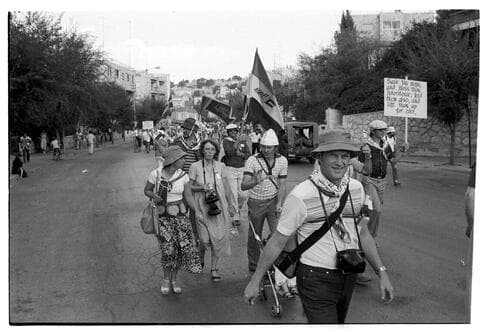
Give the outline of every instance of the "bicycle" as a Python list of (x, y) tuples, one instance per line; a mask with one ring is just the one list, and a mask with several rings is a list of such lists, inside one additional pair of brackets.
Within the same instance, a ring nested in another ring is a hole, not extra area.
[(60, 159), (61, 161), (62, 153), (60, 148), (59, 148), (55, 148), (53, 152), (53, 160), (59, 161)]

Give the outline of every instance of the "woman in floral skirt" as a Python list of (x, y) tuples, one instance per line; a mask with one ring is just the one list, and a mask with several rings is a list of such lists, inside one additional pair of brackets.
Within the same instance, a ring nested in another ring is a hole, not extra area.
[[(185, 153), (177, 146), (172, 146), (163, 150), (156, 156), (161, 166), (151, 172), (144, 190), (145, 195), (154, 201), (157, 207), (159, 216), (159, 233), (157, 237), (162, 255), (161, 261), (164, 273), (163, 282), (161, 288), (161, 294), (168, 295), (171, 289), (173, 293), (180, 294), (182, 289), (177, 282), (177, 274), (180, 268), (191, 273), (198, 273), (202, 272), (197, 248), (195, 247), (192, 229), (187, 212), (187, 208), (183, 201), (184, 187), (189, 183), (189, 176), (182, 170)], [(192, 197), (186, 198), (186, 201), (193, 205)], [(158, 192), (153, 191), (158, 180)]]

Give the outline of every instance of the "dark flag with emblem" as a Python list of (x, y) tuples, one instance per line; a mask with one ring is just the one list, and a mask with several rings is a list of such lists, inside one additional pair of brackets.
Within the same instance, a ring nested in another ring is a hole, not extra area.
[(232, 111), (231, 106), (224, 102), (209, 96), (203, 96), (202, 99), (200, 113), (202, 117), (204, 111), (207, 111), (213, 113), (227, 123), (231, 123), (235, 119), (232, 115)]

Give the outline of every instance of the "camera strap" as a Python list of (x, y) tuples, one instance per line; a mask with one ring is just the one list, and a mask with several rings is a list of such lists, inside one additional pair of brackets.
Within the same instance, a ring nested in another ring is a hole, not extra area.
[[(214, 187), (216, 191), (217, 189), (216, 182), (216, 178), (214, 168), (214, 161), (212, 161), (212, 170), (214, 181)], [(202, 159), (203, 174), (204, 184), (206, 184), (206, 177), (205, 166), (204, 159)]]
[[(294, 249), (289, 255), (294, 260), (298, 260), (303, 252), (307, 250), (314, 244), (322, 237), (324, 236), (339, 217), (346, 204), (349, 189), (348, 186), (346, 190), (340, 198), (340, 202), (339, 206), (331, 215), (327, 215), (325, 210), (325, 221), (320, 228), (316, 230), (311, 234)], [(323, 206), (322, 194), (319, 187), (310, 179), (313, 184), (318, 190)]]
[[(353, 215), (354, 223), (358, 240), (359, 245), (359, 249), (362, 250), (362, 246), (359, 234), (356, 220), (355, 216), (355, 212), (353, 204), (351, 195), (348, 187), (345, 192), (344, 195), (347, 193), (349, 197), (351, 207)], [(321, 194), (320, 189), (318, 186), (317, 188), (319, 191), (320, 198), (323, 210), (324, 210), (325, 215), (327, 215), (327, 213), (322, 195)], [(330, 227), (330, 234), (336, 250), (336, 252), (339, 252), (338, 247), (337, 249), (336, 243)], [(340, 219), (341, 218), (341, 214), (339, 214)], [(336, 222), (336, 219), (332, 225)]]
[[(269, 164), (264, 156), (260, 154), (257, 156), (262, 156), (262, 157), (264, 160), (268, 169), (268, 171), (266, 171), (264, 167), (257, 157), (256, 155), (255, 157), (257, 161), (257, 162), (265, 173), (269, 175), (272, 175), (272, 170), (275, 166), (276, 161), (276, 157), (274, 155), (274, 162), (272, 166), (272, 168)], [(276, 183), (273, 179), (269, 177), (270, 182), (273, 184), (276, 189), (279, 189), (277, 184)]]

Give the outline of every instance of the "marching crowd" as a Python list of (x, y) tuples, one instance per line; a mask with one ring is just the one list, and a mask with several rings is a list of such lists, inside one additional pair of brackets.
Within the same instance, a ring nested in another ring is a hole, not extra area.
[[(210, 252), (210, 280), (220, 282), (219, 261), (222, 256), (231, 254), (230, 235), (236, 234), (240, 223), (242, 206), (247, 202), (249, 226), (247, 245), (248, 268), (252, 276), (244, 292), (244, 299), (252, 305), (259, 293), (260, 283), (267, 271), (274, 269), (275, 285), (279, 294), (289, 297), (299, 294), (309, 323), (344, 323), (355, 283), (371, 281), (364, 274), (366, 259), (379, 277), (379, 287), (382, 300), (390, 302), (394, 296), (387, 269), (379, 256), (375, 239), (378, 233), (388, 162), (395, 168), (400, 155), (393, 139), (387, 136), (385, 131), (394, 132), (384, 121), (376, 120), (369, 124), (370, 132), (361, 146), (354, 144), (349, 133), (340, 129), (330, 131), (320, 137), (319, 145), (311, 152), (317, 163), (311, 175), (286, 195), (286, 182), (288, 171), (288, 157), (278, 153), (280, 142), (275, 131), (228, 124), (222, 133), (218, 128), (210, 128), (190, 118), (183, 123), (181, 136), (168, 135), (163, 128), (153, 136), (157, 166), (148, 177), (144, 193), (154, 203), (157, 210), (158, 225), (156, 233), (162, 256), (161, 262), (165, 275), (160, 290), (165, 296), (171, 292), (178, 294), (182, 292), (177, 276), (179, 270), (200, 274), (206, 265), (206, 251)], [(302, 248), (292, 276), (286, 277), (286, 272), (279, 268), (278, 258), (283, 253), (298, 252)], [(265, 220), (268, 224), (270, 235), (262, 251), (259, 244)], [(398, 177), (394, 175), (395, 186), (400, 184)]]

